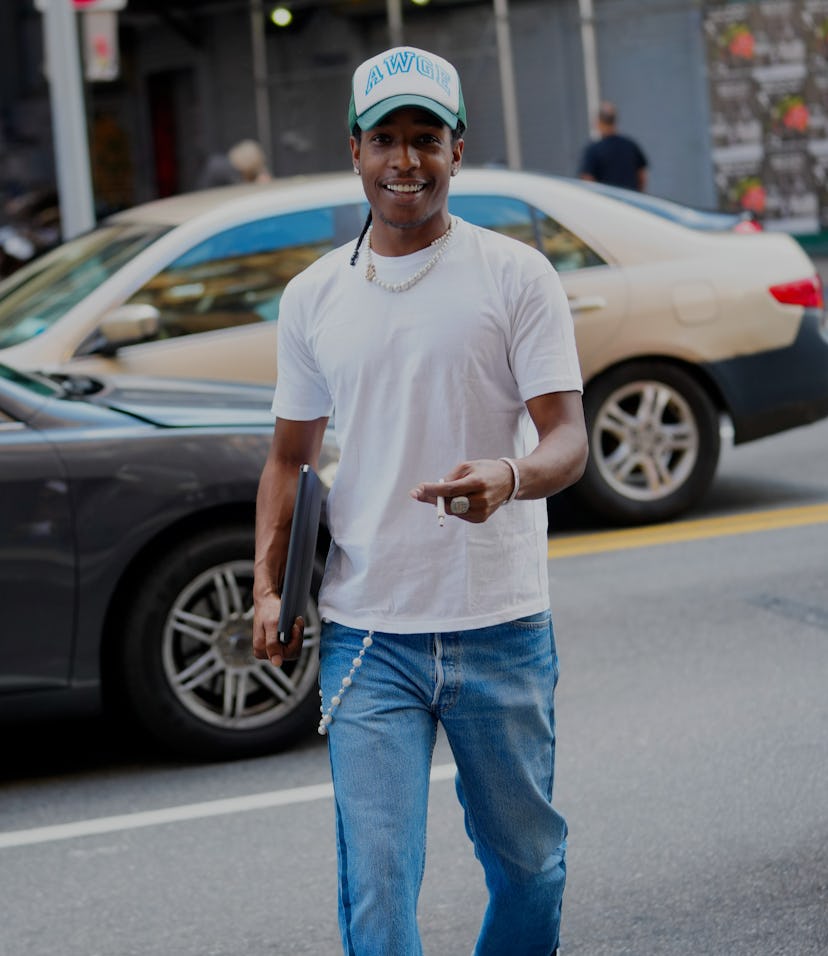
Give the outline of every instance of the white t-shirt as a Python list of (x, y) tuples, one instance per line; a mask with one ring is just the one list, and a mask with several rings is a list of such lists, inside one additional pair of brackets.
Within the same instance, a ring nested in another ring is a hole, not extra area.
[[(421, 281), (402, 293), (391, 293), (366, 280), (364, 250), (354, 268), (349, 265), (353, 242), (319, 259), (289, 283), (281, 300), (278, 328), (278, 381), (272, 410), (281, 418), (304, 421), (333, 414), (341, 458), (326, 507), (332, 542), (319, 599), (321, 615), (347, 626), (400, 633), (445, 632), (489, 626), (541, 611), (548, 606), (546, 502), (512, 501), (480, 525), (449, 516), (439, 528), (434, 506), (413, 500), (408, 492), (422, 481), (437, 481), (463, 460), (525, 456), (538, 442), (524, 401), (551, 392), (582, 389), (570, 310), (557, 274), (542, 254), (524, 244), (457, 219), (445, 255)], [(431, 257), (432, 249), (401, 257), (373, 256), (378, 277), (387, 283), (406, 280)]]

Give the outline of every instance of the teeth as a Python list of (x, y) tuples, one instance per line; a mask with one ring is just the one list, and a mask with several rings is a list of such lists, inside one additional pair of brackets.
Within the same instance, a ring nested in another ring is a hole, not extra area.
[(384, 187), (391, 191), (403, 193), (411, 193), (418, 192), (424, 189), (424, 184), (418, 184), (408, 185), (400, 184), (389, 184)]

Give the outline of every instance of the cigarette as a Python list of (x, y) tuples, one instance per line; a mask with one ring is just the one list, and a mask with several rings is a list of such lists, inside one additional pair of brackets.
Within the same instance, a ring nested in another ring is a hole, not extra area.
[[(443, 496), (437, 496), (437, 515), (439, 528), (444, 526), (446, 513), (445, 508), (445, 500)], [(441, 478), (440, 481), (441, 483), (445, 480)]]

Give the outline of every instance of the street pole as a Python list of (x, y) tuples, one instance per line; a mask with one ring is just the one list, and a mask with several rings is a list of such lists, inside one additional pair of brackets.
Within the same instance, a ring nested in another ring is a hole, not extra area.
[(386, 0), (386, 5), (389, 35), (391, 47), (403, 46), (403, 34), (402, 0)]
[(44, 38), (54, 138), (56, 173), (61, 219), (62, 238), (66, 240), (89, 230), (95, 225), (94, 202), (91, 177), (85, 106), (82, 83), (76, 16), (70, 0), (42, 0), (44, 23)]
[(588, 120), (588, 129), (592, 129), (594, 120), (598, 113), (599, 107), (600, 87), (593, 4), (593, 0), (579, 0), (580, 27), (584, 68), (585, 89)]
[(266, 52), (265, 24), (264, 19), (265, 14), (262, 0), (251, 0), (250, 6), (251, 16), (251, 39), (254, 81), (254, 96), (257, 134), (257, 138), (264, 152), (268, 169), (275, 173), (272, 154), (269, 79)]
[(493, 0), (501, 91), (508, 168), (518, 170), (522, 168), (522, 162), (516, 88), (511, 43), (508, 0)]

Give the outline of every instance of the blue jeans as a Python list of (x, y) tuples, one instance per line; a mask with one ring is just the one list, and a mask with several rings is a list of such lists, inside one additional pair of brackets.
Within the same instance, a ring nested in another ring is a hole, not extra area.
[(372, 633), (373, 642), (359, 659), (366, 632), (327, 622), (322, 631), (320, 675), (323, 711), (337, 698), (328, 732), (335, 801), (339, 880), (339, 924), (346, 956), (421, 956), (422, 948), (416, 921), (417, 902), (424, 871), (429, 775), (438, 722), (442, 722), (457, 765), (456, 790), (465, 814), (466, 828), (485, 873), (490, 898), (473, 956), (550, 956), (557, 947), (565, 872), (566, 823), (551, 805), (555, 757), (554, 692), (559, 669), (549, 611), (514, 622), (465, 632), (407, 635)]

